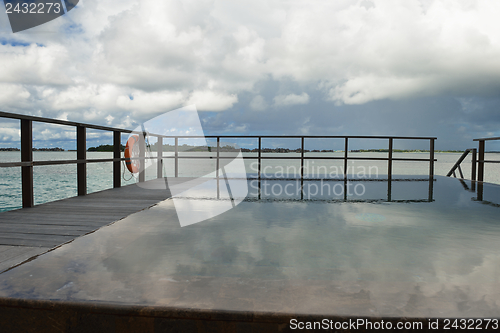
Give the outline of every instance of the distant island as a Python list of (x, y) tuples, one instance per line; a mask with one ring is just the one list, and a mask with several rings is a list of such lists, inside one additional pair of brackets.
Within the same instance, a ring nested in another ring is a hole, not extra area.
[(64, 149), (57, 147), (53, 148), (34, 148), (31, 150), (36, 151), (48, 151), (52, 152), (57, 151), (65, 151)]
[[(263, 148), (261, 152), (268, 153), (301, 153), (303, 149), (299, 148), (295, 149), (279, 148)], [(387, 149), (363, 149), (357, 150), (353, 149), (348, 151), (354, 153), (360, 152), (362, 153), (366, 152), (387, 153), (390, 151)], [(411, 150), (397, 149), (393, 149), (393, 152), (400, 153), (422, 153), (429, 152), (429, 150)], [(334, 152), (345, 152), (342, 150), (310, 150), (304, 149), (304, 153), (311, 152), (331, 153)], [(436, 153), (463, 153), (463, 151), (457, 150), (435, 150)], [(257, 148), (251, 149), (242, 148), (241, 151), (244, 152), (256, 152), (260, 151)]]
[[(57, 147), (53, 148), (32, 148), (32, 151), (48, 151), (52, 152), (57, 151), (65, 151), (64, 149)], [(0, 151), (20, 151), (20, 149), (18, 148), (0, 148)]]
[[(428, 150), (419, 150), (415, 149), (413, 150), (397, 149), (393, 149), (393, 152), (402, 153), (426, 153), (431, 152)], [(362, 150), (352, 150), (349, 152), (387, 152), (390, 150), (388, 149), (369, 149), (365, 150), (361, 149)], [(463, 151), (461, 150), (434, 150), (434, 152), (439, 153), (463, 153)]]
[[(101, 145), (97, 147), (91, 147), (87, 149), (87, 151), (92, 152), (113, 152), (114, 150), (114, 146), (112, 145)], [(125, 150), (125, 146), (124, 145), (120, 145), (120, 150), (123, 151)]]

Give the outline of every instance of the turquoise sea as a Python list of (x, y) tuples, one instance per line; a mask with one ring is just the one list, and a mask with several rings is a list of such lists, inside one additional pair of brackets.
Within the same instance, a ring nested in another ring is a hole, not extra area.
[[(35, 204), (39, 204), (71, 197), (77, 195), (76, 174), (76, 164), (64, 165), (42, 166), (34, 167), (34, 190)], [(0, 168), (0, 211), (5, 211), (20, 208), (22, 204), (21, 193), (21, 168), (16, 166), (11, 168)], [(113, 187), (112, 170), (112, 162), (104, 163), (87, 163), (87, 175), (88, 193), (104, 190)], [(200, 177), (215, 169), (215, 159), (179, 159), (179, 176)], [(364, 171), (372, 177), (387, 175), (387, 161), (350, 161), (348, 167), (348, 173), (355, 174)], [(305, 174), (311, 176), (321, 174), (325, 172), (342, 174), (343, 160), (308, 160), (306, 164)], [(427, 175), (429, 170), (428, 162), (394, 162), (393, 171), (394, 175)], [(300, 162), (291, 160), (263, 160), (264, 176), (285, 171), (291, 172), (299, 170)], [(460, 156), (460, 153), (436, 153), (435, 175), (446, 175)], [(76, 152), (64, 151), (66, 152), (34, 152), (34, 160), (63, 160), (76, 159)], [(500, 164), (487, 164), (485, 170), (485, 181), (500, 184)], [(0, 162), (9, 162), (20, 161), (20, 152), (0, 152)], [(394, 158), (428, 158), (428, 153), (394, 153)], [(174, 165), (172, 159), (164, 159), (164, 167), (163, 176), (174, 176)], [(112, 153), (104, 152), (87, 152), (87, 159), (112, 158)], [(122, 185), (133, 184), (137, 180), (126, 170), (122, 175)], [(350, 153), (349, 156), (366, 157), (385, 157), (387, 153)], [(470, 179), (471, 163), (469, 158), (462, 163), (465, 178)], [(248, 173), (256, 173), (255, 160), (244, 160)], [(156, 178), (156, 166), (154, 162), (146, 173), (146, 180)], [(344, 156), (340, 151), (336, 153), (307, 153), (306, 156)], [(496, 153), (487, 154), (486, 159), (493, 160), (500, 160), (500, 154)], [(300, 156), (295, 153), (282, 154), (270, 153), (262, 156)], [(206, 156), (211, 153), (202, 153), (196, 152), (189, 155), (197, 154), (201, 156)], [(245, 153), (245, 156), (256, 156), (256, 153)]]

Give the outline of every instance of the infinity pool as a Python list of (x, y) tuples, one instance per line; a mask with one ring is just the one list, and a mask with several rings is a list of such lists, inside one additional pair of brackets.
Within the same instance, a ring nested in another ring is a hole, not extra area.
[[(387, 317), (500, 317), (500, 185), (483, 184), (481, 202), (469, 182), (437, 176), (435, 181), (358, 181), (358, 193), (326, 192), (325, 184), (316, 183), (324, 192), (316, 191), (311, 182), (304, 182), (305, 193), (293, 191), (298, 184), (291, 180), (288, 193), (270, 190), (275, 183), (284, 185), (284, 181), (262, 181), (260, 185), (250, 184), (248, 197), (233, 209), (197, 224), (180, 227), (172, 198), (167, 200), (45, 254), (0, 275), (0, 296), (27, 299), (40, 299), (79, 302), (97, 301), (107, 303), (237, 311)], [(212, 198), (189, 198), (180, 200), (202, 201), (210, 208)], [(330, 186), (344, 182), (329, 182)]]

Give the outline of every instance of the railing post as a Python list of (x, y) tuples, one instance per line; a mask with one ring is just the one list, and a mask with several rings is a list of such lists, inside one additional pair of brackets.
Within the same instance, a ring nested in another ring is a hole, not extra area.
[(146, 146), (146, 142), (145, 137), (146, 133), (142, 132), (139, 136), (139, 159), (140, 163), (139, 174), (139, 182), (145, 182), (146, 162), (145, 158)]
[[(261, 157), (262, 143), (262, 139), (260, 136), (258, 139), (258, 179), (260, 180), (261, 178)], [(260, 186), (260, 181), (259, 183)]]
[(434, 179), (434, 168), (435, 150), (435, 139), (430, 139), (430, 151), (429, 176), (430, 179)]
[(344, 179), (347, 179), (347, 175), (348, 159), (348, 137), (345, 137), (345, 144), (344, 161)]
[(477, 165), (477, 149), (473, 148), (475, 149), (472, 149), (472, 163), (471, 180), (474, 181), (476, 180), (476, 175), (477, 175), (476, 171)]
[(258, 137), (258, 198), (260, 201), (261, 197), (261, 157), (262, 141), (262, 137)]
[[(34, 207), (33, 175), (33, 165), (27, 166), (21, 166), (22, 186), (22, 204), (23, 208)], [(21, 119), (21, 162), (33, 162), (32, 143), (32, 120)]]
[(483, 191), (484, 171), (485, 149), (485, 140), (480, 140), (479, 143), (478, 167), (477, 174), (477, 181), (478, 179), (477, 188), (477, 200), (482, 202), (483, 198)]
[(433, 195), (434, 175), (434, 170), (435, 144), (434, 139), (430, 139), (430, 144), (429, 173), (429, 190), (428, 201), (431, 202), (433, 201)]
[(393, 138), (389, 138), (389, 144), (388, 161), (388, 179), (391, 180), (392, 178), (392, 174), (393, 150)]
[[(77, 163), (77, 191), (79, 196), (83, 196), (87, 194), (87, 183), (86, 162), (82, 161)], [(82, 160), (86, 160), (86, 128), (82, 126), (77, 126), (77, 160)]]
[(304, 196), (304, 152), (305, 148), (304, 137), (302, 137), (301, 140), (301, 180), (301, 200), (303, 200)]
[(175, 137), (175, 177), (178, 177), (178, 137)]
[(388, 162), (388, 189), (387, 193), (388, 193), (387, 201), (390, 202), (392, 201), (392, 176), (393, 148), (393, 138), (389, 138), (389, 143)]
[(217, 137), (217, 144), (216, 161), (216, 176), (218, 182), (219, 177), (220, 159), (220, 137)]
[(305, 145), (304, 143), (305, 139), (303, 136), (301, 139), (301, 179), (304, 179), (304, 155)]
[(485, 140), (480, 140), (479, 143), (479, 153), (478, 160), (479, 158), (478, 165), (478, 177), (477, 177), (479, 182), (483, 182), (484, 180), (484, 170), (485, 150)]
[(163, 152), (163, 137), (159, 136), (157, 142), (157, 178), (163, 178), (163, 158), (162, 160)]
[(483, 182), (478, 182), (477, 185), (477, 196), (476, 200), (479, 201), (483, 201)]
[[(113, 131), (113, 158), (121, 158), (121, 132), (119, 131)], [(121, 187), (121, 161), (114, 161), (113, 164), (113, 188), (117, 188)]]

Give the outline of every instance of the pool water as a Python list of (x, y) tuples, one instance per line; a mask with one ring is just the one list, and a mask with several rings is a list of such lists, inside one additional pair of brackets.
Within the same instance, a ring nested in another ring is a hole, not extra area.
[[(0, 275), (0, 296), (21, 298), (100, 302), (239, 311), (266, 311), (289, 313), (365, 316), (444, 317), (500, 317), (500, 223), (499, 218), (500, 186), (489, 184), (483, 186), (483, 201), (478, 201), (471, 182), (437, 176), (435, 181), (400, 181), (390, 184), (386, 181), (359, 181), (365, 188), (363, 195), (329, 195), (325, 193), (284, 195), (263, 194), (263, 186), (271, 187), (285, 181), (262, 181), (259, 194), (258, 186), (250, 186), (247, 198), (234, 208), (220, 215), (196, 224), (180, 227), (172, 199), (167, 200), (54, 250)], [(203, 201), (207, 205), (213, 198), (190, 198), (177, 200)]]

